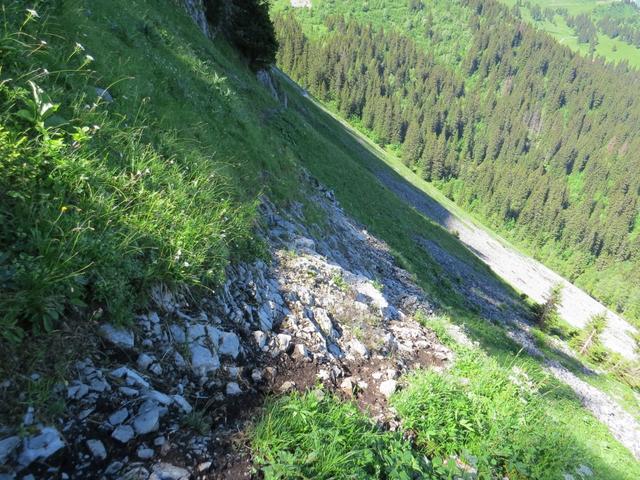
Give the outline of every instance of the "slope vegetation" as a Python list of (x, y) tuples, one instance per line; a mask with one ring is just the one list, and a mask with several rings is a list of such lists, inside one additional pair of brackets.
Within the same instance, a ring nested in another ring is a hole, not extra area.
[[(582, 405), (583, 399), (550, 373), (543, 360), (511, 338), (515, 332), (530, 338), (524, 328), (503, 322), (507, 317), (529, 318), (528, 306), (452, 235), (386, 188), (374, 174), (382, 170), (394, 177), (375, 149), (303, 95), (298, 87), (273, 77), (274, 93), (257, 81), (247, 62), (220, 34), (213, 39), (204, 35), (179, 2), (76, 1), (33, 5), (18, 1), (3, 6), (1, 91), (3, 140), (0, 242), (2, 338), (0, 346), (0, 470), (4, 475), (43, 478), (243, 478), (435, 478), (557, 478), (562, 475), (629, 480), (640, 477), (634, 446)], [(583, 372), (581, 361), (550, 347), (567, 365)], [(463, 265), (477, 284), (471, 287), (450, 265)], [(418, 238), (438, 248), (443, 257), (434, 256)], [(617, 406), (617, 400), (604, 396), (603, 404)], [(589, 381), (610, 377), (592, 372)]]

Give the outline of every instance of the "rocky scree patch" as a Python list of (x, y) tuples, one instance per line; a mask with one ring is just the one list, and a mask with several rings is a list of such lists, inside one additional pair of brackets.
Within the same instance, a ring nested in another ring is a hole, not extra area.
[(325, 219), (320, 234), (305, 225), (302, 205), (294, 205), (284, 213), (263, 198), (261, 234), (268, 243), (274, 261), (232, 265), (227, 271), (227, 281), (211, 297), (194, 304), (186, 294), (177, 294), (159, 286), (153, 292), (153, 308), (136, 319), (133, 329), (120, 329), (108, 324), (100, 325), (101, 351), (75, 364), (74, 380), (57, 388), (68, 404), (65, 414), (55, 426), (38, 423), (38, 413), (30, 408), (18, 429), (0, 429), (0, 478), (93, 478), (166, 479), (251, 477), (252, 465), (246, 429), (258, 414), (265, 396), (306, 390), (330, 391), (355, 402), (385, 428), (397, 429), (400, 423), (386, 401), (402, 384), (402, 374), (417, 368), (445, 368), (453, 354), (412, 317), (419, 310), (428, 315), (433, 309), (407, 272), (397, 267), (386, 246), (346, 217), (331, 193), (306, 174), (304, 180), (311, 186), (313, 203), (321, 208)]

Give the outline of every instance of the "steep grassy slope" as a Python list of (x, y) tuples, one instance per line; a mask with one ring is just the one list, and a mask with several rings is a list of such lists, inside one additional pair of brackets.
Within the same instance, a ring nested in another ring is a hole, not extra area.
[[(95, 315), (129, 321), (156, 281), (179, 285), (214, 285), (229, 259), (260, 254), (260, 243), (251, 238), (255, 199), (263, 192), (283, 205), (301, 200), (309, 222), (322, 224), (298, 187), (298, 167), (303, 166), (332, 189), (347, 212), (390, 245), (399, 263), (414, 274), (421, 286), (481, 343), (456, 369), (455, 383), (418, 378), (405, 396), (397, 398), (399, 408), (426, 439), (431, 427), (416, 412), (429, 389), (477, 400), (466, 405), (468, 418), (478, 421), (478, 429), (452, 422), (459, 404), (445, 402), (439, 422), (455, 434), (453, 442), (440, 437), (436, 450), (429, 444), (411, 450), (394, 435), (382, 434), (350, 407), (319, 406), (288, 398), (271, 409), (274, 418), (293, 412), (286, 420), (309, 419), (322, 433), (292, 449), (280, 442), (273, 448), (267, 436), (256, 434), (256, 450), (298, 465), (317, 466), (318, 439), (331, 438), (337, 425), (355, 434), (333, 444), (337, 450), (332, 458), (353, 458), (352, 446), (374, 452), (367, 465), (379, 473), (386, 458), (427, 471), (422, 455), (484, 451), (481, 466), (538, 472), (536, 465), (548, 466), (547, 477), (585, 461), (601, 479), (632, 479), (640, 477), (639, 465), (608, 431), (581, 407), (576, 397), (558, 382), (548, 379), (536, 360), (523, 356), (501, 329), (471, 310), (450, 285), (456, 280), (415, 242), (416, 234), (429, 239), (474, 269), (492, 274), (453, 237), (397, 198), (378, 182), (370, 169), (385, 167), (377, 152), (289, 85), (282, 86), (290, 101), (287, 110), (270, 96), (222, 37), (211, 42), (202, 35), (177, 2), (160, 5), (149, 0), (97, 2), (77, 1), (43, 5), (38, 17), (24, 10), (24, 2), (14, 2), (16, 10), (5, 10), (9, 27), (2, 42), (2, 128), (6, 133), (3, 146), (13, 155), (3, 156), (0, 179), (19, 195), (2, 195), (2, 214), (14, 223), (2, 223), (3, 280), (12, 288), (3, 290), (2, 305), (3, 332), (16, 326), (35, 334), (47, 326), (54, 331), (38, 337), (82, 341), (81, 334), (92, 335)], [(25, 309), (42, 303), (35, 287), (51, 285), (37, 278), (23, 284), (14, 283), (13, 270), (46, 271), (50, 265), (68, 268), (60, 277), (70, 281), (51, 294), (58, 312), (40, 326)], [(34, 361), (52, 368), (73, 359), (72, 342), (60, 343), (61, 350), (38, 351), (24, 363), (20, 348), (2, 341), (1, 377), (32, 371)], [(514, 364), (539, 381), (533, 410), (515, 409), (522, 399), (507, 380)], [(35, 403), (50, 404), (50, 394), (26, 375), (16, 380), (25, 384), (20, 407)], [(60, 120), (42, 124), (42, 95), (29, 89), (28, 80), (35, 81), (59, 108)], [(489, 422), (513, 432), (508, 445), (496, 434), (483, 444), (478, 438)], [(41, 157), (34, 171), (35, 182), (24, 185), (17, 182), (24, 164)], [(17, 305), (7, 291), (30, 295), (17, 314), (9, 316), (7, 305)], [(28, 213), (35, 203), (24, 195), (48, 194), (30, 216), (12, 214), (18, 206)], [(136, 294), (112, 311), (108, 300), (120, 290)], [(502, 424), (496, 414), (504, 411), (506, 397), (517, 413)], [(43, 237), (58, 250), (49, 259), (38, 248)], [(113, 270), (113, 277), (102, 293), (96, 287), (106, 275), (100, 266)], [(113, 101), (97, 101), (95, 87), (108, 88)], [(291, 439), (287, 423), (266, 431)], [(30, 18), (23, 30), (33, 36), (11, 39), (25, 18)], [(478, 370), (501, 376), (501, 384), (493, 386)], [(30, 105), (39, 108), (33, 118), (18, 113)], [(40, 347), (34, 334), (20, 346)], [(468, 389), (463, 386), (466, 375), (475, 377)], [(524, 449), (533, 437), (541, 445)], [(315, 457), (303, 449), (310, 445), (317, 451)], [(88, 244), (75, 255), (72, 246)], [(62, 368), (54, 380), (66, 380)], [(329, 422), (321, 422), (327, 410)], [(567, 450), (554, 451), (558, 444)]]

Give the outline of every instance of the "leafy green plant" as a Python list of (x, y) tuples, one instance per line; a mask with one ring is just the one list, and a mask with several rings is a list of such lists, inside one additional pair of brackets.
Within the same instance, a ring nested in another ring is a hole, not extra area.
[[(221, 281), (230, 256), (251, 250), (254, 200), (237, 201), (237, 192), (206, 149), (179, 141), (176, 132), (170, 128), (158, 129), (150, 136), (144, 100), (133, 118), (109, 114), (105, 103), (87, 97), (95, 94), (93, 72), (86, 67), (95, 58), (85, 53), (85, 46), (49, 33), (37, 14), (27, 11), (25, 21), (19, 11), (3, 7), (6, 20), (1, 27), (4, 75), (12, 76), (0, 83), (0, 283), (1, 337), (17, 342), (28, 332), (38, 334), (59, 328), (67, 320), (91, 317), (91, 310), (105, 312), (113, 322), (127, 322), (137, 306), (143, 305), (149, 287), (155, 283), (210, 287)], [(220, 92), (225, 77), (212, 75), (211, 90), (226, 99), (226, 92)], [(198, 72), (211, 66), (193, 66)]]
[(587, 356), (594, 362), (601, 363), (606, 360), (608, 353), (602, 343), (600, 337), (606, 326), (606, 313), (592, 316), (583, 330), (571, 340), (570, 345), (581, 355)]
[(551, 288), (543, 304), (534, 306), (533, 310), (536, 317), (536, 321), (541, 329), (548, 331), (556, 325), (559, 318), (558, 310), (562, 297), (562, 286), (558, 284)]
[(332, 276), (331, 280), (334, 285), (341, 290), (341, 291), (346, 292), (350, 289), (348, 284), (342, 275), (338, 273), (337, 273)]
[(404, 427), (416, 432), (416, 445), (430, 456), (446, 458), (452, 455), (459, 457), (463, 462), (476, 468), (480, 478), (494, 478), (506, 475), (510, 478), (554, 478), (560, 475), (576, 461), (576, 453), (567, 434), (546, 414), (545, 407), (537, 393), (544, 385), (528, 375), (526, 371), (518, 368), (508, 372), (489, 359), (471, 350), (462, 350), (452, 372), (445, 375), (429, 371), (416, 373), (408, 379), (408, 387), (394, 396), (392, 402), (402, 419)]
[(266, 411), (256, 425), (252, 434), (255, 457), (266, 479), (312, 478), (317, 479), (408, 479), (419, 478), (429, 480), (452, 478), (460, 473), (454, 462), (432, 461), (412, 450), (410, 445), (397, 433), (382, 432), (352, 403), (344, 403), (320, 390), (303, 395), (295, 394), (271, 402)]

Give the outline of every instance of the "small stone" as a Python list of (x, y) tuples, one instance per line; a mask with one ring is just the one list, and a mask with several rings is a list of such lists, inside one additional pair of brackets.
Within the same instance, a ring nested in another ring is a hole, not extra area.
[(153, 466), (151, 475), (148, 480), (187, 480), (191, 477), (190, 472), (184, 469), (170, 464), (164, 463), (160, 463)]
[(364, 358), (368, 358), (369, 354), (367, 347), (360, 341), (354, 338), (349, 343), (349, 349), (353, 352)]
[(392, 394), (396, 392), (397, 386), (397, 382), (394, 380), (386, 380), (380, 384), (379, 389), (380, 393), (382, 393), (386, 398), (390, 398)]
[(197, 344), (192, 344), (190, 348), (192, 357), (192, 368), (194, 372), (197, 375), (201, 377), (206, 377), (208, 373), (216, 371), (220, 368), (220, 362), (217, 355), (215, 355), (207, 348)]
[(85, 419), (94, 412), (95, 409), (93, 408), (90, 408), (83, 410), (78, 414), (78, 418), (79, 420), (83, 420)]
[(96, 86), (95, 90), (98, 97), (107, 103), (112, 103), (114, 100), (112, 96), (108, 90)]
[(137, 385), (144, 388), (149, 388), (150, 386), (148, 382), (137, 372), (133, 370), (126, 367), (121, 367), (116, 369), (111, 372), (111, 375), (116, 378), (124, 378), (126, 382), (129, 386)]
[(138, 356), (137, 363), (138, 368), (142, 370), (146, 370), (153, 363), (154, 359), (150, 356), (144, 353), (143, 353)]
[(291, 381), (287, 381), (283, 383), (279, 389), (280, 393), (287, 393), (294, 390), (296, 386), (295, 382)]
[(129, 349), (134, 347), (134, 337), (133, 332), (123, 329), (115, 327), (109, 324), (104, 324), (99, 327), (99, 334), (106, 340), (116, 346)]
[(158, 430), (161, 411), (160, 407), (145, 404), (140, 409), (140, 413), (133, 419), (133, 425), (135, 430), (138, 435), (144, 435), (154, 431)]
[(260, 328), (265, 331), (271, 331), (273, 328), (273, 319), (267, 310), (265, 306), (264, 306), (259, 309), (258, 313)]
[(189, 403), (183, 396), (179, 395), (173, 395), (173, 398), (176, 403), (182, 409), (184, 413), (189, 414), (193, 409), (191, 405)]
[(108, 390), (110, 390), (110, 387), (106, 380), (96, 378), (91, 380), (90, 389), (95, 392), (102, 393)]
[(135, 389), (128, 387), (120, 387), (118, 391), (127, 397), (132, 397), (137, 396), (139, 395), (139, 391)]
[(293, 354), (292, 356), (297, 359), (309, 359), (311, 355), (307, 347), (303, 344), (296, 344), (294, 348)]
[(288, 352), (291, 346), (291, 343), (292, 339), (291, 335), (281, 333), (277, 335), (276, 339), (276, 343), (279, 351), (284, 352)]
[(87, 446), (90, 451), (95, 459), (99, 460), (103, 460), (107, 458), (107, 453), (104, 445), (102, 441), (94, 439), (89, 439), (91, 440), (87, 440)]
[(318, 325), (324, 334), (330, 337), (335, 336), (335, 332), (333, 327), (333, 323), (325, 309), (319, 308), (314, 308), (313, 312), (313, 316)]
[(239, 385), (235, 382), (229, 382), (226, 387), (226, 394), (230, 396), (235, 396), (239, 395), (243, 392), (242, 391)]
[(399, 376), (400, 372), (398, 370), (394, 369), (387, 369), (386, 374), (387, 372), (387, 378), (390, 379), (395, 379)]
[(209, 325), (207, 325), (206, 328), (207, 335), (211, 343), (214, 347), (217, 347), (220, 342), (222, 332), (216, 328)]
[(18, 460), (19, 464), (24, 467), (30, 465), (33, 461), (40, 460), (45, 460), (66, 446), (65, 445), (59, 433), (56, 429), (50, 427), (46, 427), (41, 430), (39, 434), (35, 435), (24, 440), (23, 445), (23, 450), (20, 454)]
[(161, 392), (155, 390), (151, 390), (145, 394), (145, 398), (155, 401), (163, 405), (167, 406), (173, 403), (172, 397)]
[(340, 387), (344, 392), (349, 394), (350, 396), (353, 392), (354, 384), (352, 377), (347, 377), (341, 382)]
[(173, 341), (177, 343), (185, 343), (186, 341), (186, 337), (185, 332), (183, 328), (175, 324), (171, 324), (169, 327), (169, 330), (173, 338)]
[(147, 448), (143, 446), (140, 446), (137, 451), (136, 454), (140, 459), (145, 460), (152, 459), (155, 454), (154, 450), (150, 448)]
[(583, 477), (592, 477), (593, 475), (593, 471), (587, 466), (583, 464), (581, 464), (575, 471)]
[(263, 377), (262, 371), (259, 369), (254, 369), (251, 374), (251, 376), (252, 380), (256, 383), (260, 383), (262, 381)]
[(315, 252), (315, 243), (312, 239), (305, 237), (297, 237), (293, 243), (295, 249), (298, 250), (313, 253)]
[(122, 443), (126, 443), (133, 439), (135, 435), (133, 428), (127, 425), (120, 425), (113, 431), (111, 436), (115, 439)]
[(125, 408), (124, 408), (117, 411), (110, 415), (108, 419), (110, 424), (114, 426), (120, 425), (123, 421), (124, 422), (129, 415), (129, 411)]
[(258, 330), (253, 332), (253, 336), (256, 343), (259, 349), (261, 349), (265, 347), (267, 340), (267, 335), (262, 331)]
[(200, 324), (195, 324), (188, 327), (187, 335), (189, 342), (195, 342), (201, 344), (206, 335), (206, 330), (204, 325)]
[(35, 411), (33, 407), (29, 406), (23, 418), (23, 425), (25, 426), (29, 426), (33, 424), (34, 422)]
[(221, 340), (218, 352), (220, 355), (224, 355), (230, 357), (234, 359), (238, 357), (240, 350), (240, 343), (239, 339), (237, 335), (231, 332), (221, 332)]
[(185, 361), (183, 356), (178, 352), (174, 352), (174, 362), (177, 368), (183, 368), (187, 366), (186, 361)]
[(20, 442), (20, 438), (17, 436), (11, 436), (0, 441), (0, 464), (4, 464), (12, 453), (15, 451)]
[(87, 385), (80, 383), (82, 384), (73, 385), (67, 388), (67, 398), (74, 399), (78, 400), (85, 396), (89, 392), (89, 388)]
[(207, 461), (202, 463), (197, 466), (197, 471), (200, 473), (202, 473), (210, 469), (212, 465), (212, 461)]
[(163, 436), (159, 436), (154, 439), (154, 446), (161, 447), (165, 444), (166, 440), (167, 439)]
[(154, 363), (149, 369), (152, 373), (158, 376), (162, 375), (163, 371), (163, 370), (160, 364), (158, 363)]
[(104, 474), (106, 476), (112, 476), (114, 475), (121, 470), (124, 466), (123, 462), (119, 461), (114, 461), (105, 469)]

